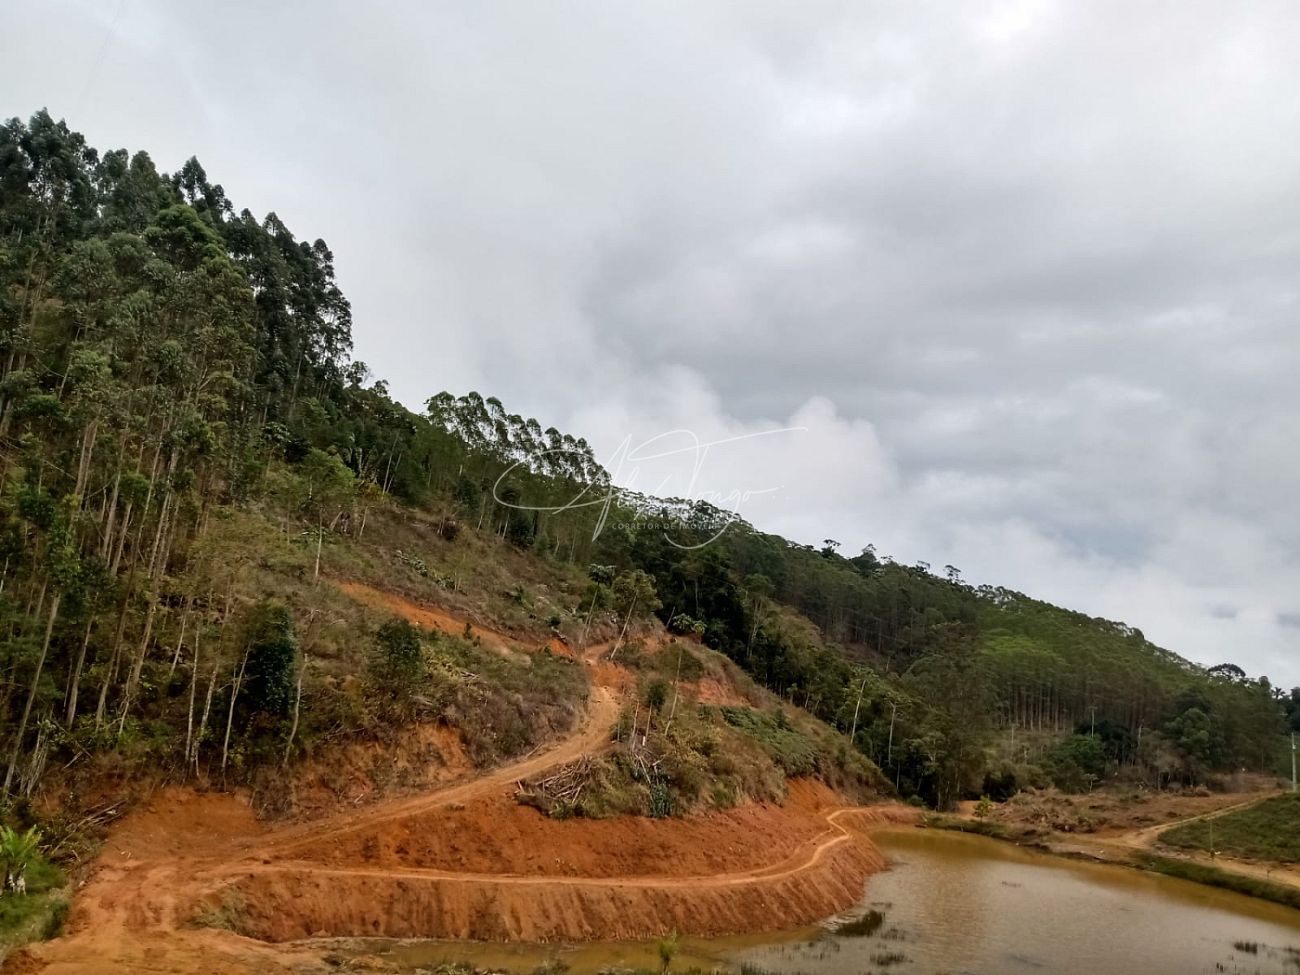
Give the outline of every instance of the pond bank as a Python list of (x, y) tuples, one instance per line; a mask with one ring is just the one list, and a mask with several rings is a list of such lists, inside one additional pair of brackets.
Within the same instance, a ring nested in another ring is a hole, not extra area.
[(1300, 883), (1291, 864), (1247, 862), (1223, 858), (1211, 858), (1160, 847), (1156, 841), (1159, 833), (1180, 824), (1173, 822), (1151, 829), (1116, 835), (1042, 835), (1037, 831), (965, 816), (933, 814), (924, 817), (923, 826), (976, 835), (1069, 860), (1095, 862), (1157, 873), (1257, 898), (1300, 910)]
[[(723, 971), (762, 975), (860, 975), (865, 972), (929, 975), (950, 971), (986, 975), (1049, 971), (1069, 975), (1148, 975), (1153, 972), (1295, 975), (1300, 971), (1300, 911), (1150, 873), (1113, 870), (1104, 865), (1067, 860), (977, 836), (930, 829), (896, 828), (873, 832), (873, 839), (889, 858), (890, 870), (872, 877), (854, 910), (816, 926), (782, 934), (680, 940), (671, 961), (671, 972)], [(408, 972), (460, 963), (482, 970), (522, 973), (566, 970), (572, 975), (591, 975), (612, 970), (660, 970), (659, 945), (653, 941), (548, 945), (371, 941), (312, 945), (382, 971)]]

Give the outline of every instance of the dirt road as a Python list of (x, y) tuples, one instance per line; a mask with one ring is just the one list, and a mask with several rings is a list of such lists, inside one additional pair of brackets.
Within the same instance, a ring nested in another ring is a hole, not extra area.
[[(586, 823), (556, 824), (507, 800), (516, 782), (608, 747), (627, 681), (605, 658), (611, 647), (600, 644), (580, 655), (592, 680), (584, 717), (571, 735), (517, 761), (423, 794), (273, 830), (257, 822), (248, 807), (230, 796), (204, 796), (175, 790), (126, 820), (112, 835), (74, 904), (67, 936), (29, 949), (4, 971), (53, 975), (114, 975), (127, 972), (270, 973), (311, 971), (322, 965), (318, 952), (268, 944), (315, 936), (381, 935), (538, 940), (646, 936), (669, 930), (707, 934), (804, 924), (844, 909), (857, 900), (867, 875), (884, 867), (883, 859), (863, 834), (875, 822), (911, 821), (913, 811), (895, 807), (845, 808), (825, 789), (803, 789), (789, 807), (756, 808), (718, 817), (649, 825), (593, 823), (589, 832), (603, 845), (590, 856), (661, 865), (654, 873), (564, 875), (559, 856), (555, 875), (422, 866), (419, 850), (396, 846), (397, 863), (323, 860), (319, 852), (369, 847), (390, 836), (432, 830), (455, 845), (455, 815), (508, 818), (547, 845), (564, 828), (571, 852)], [(422, 625), (455, 628), (465, 623), (450, 614), (381, 594), (384, 604)], [(190, 925), (202, 903), (236, 927), (265, 941)], [(711, 870), (690, 873), (692, 853)], [(354, 586), (344, 590), (366, 600), (379, 598)], [(731, 855), (718, 849), (720, 836), (730, 843)], [(475, 627), (507, 645), (506, 636)]]
[(1054, 852), (1089, 856), (1104, 860), (1122, 860), (1134, 853), (1149, 853), (1211, 867), (1224, 871), (1300, 889), (1300, 868), (1291, 864), (1258, 863), (1210, 853), (1163, 846), (1158, 839), (1164, 832), (1186, 824), (1217, 818), (1258, 804), (1280, 793), (1272, 792), (1206, 812), (1161, 824), (1109, 835), (1078, 836), (1048, 844)]

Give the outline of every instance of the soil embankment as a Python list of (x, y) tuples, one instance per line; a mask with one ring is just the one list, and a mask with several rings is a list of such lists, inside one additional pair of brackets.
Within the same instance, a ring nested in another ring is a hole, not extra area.
[[(695, 935), (713, 935), (805, 925), (845, 909), (859, 900), (867, 876), (884, 868), (885, 860), (865, 836), (866, 826), (908, 819), (907, 811), (842, 809), (823, 814), (823, 829), (783, 858), (762, 867), (690, 875), (680, 861), (668, 874), (588, 876), (453, 871), (431, 868), (283, 863), (256, 867), (235, 884), (249, 907), (245, 922), (248, 933), (270, 941), (294, 940), (327, 932), (332, 935), (535, 941), (650, 938), (671, 931)], [(694, 850), (695, 823), (678, 823), (679, 834), (669, 846)], [(772, 817), (762, 832), (778, 830), (781, 817)]]
[[(784, 806), (754, 804), (710, 815), (657, 821), (634, 817), (595, 821), (550, 819), (511, 800), (516, 781), (607, 748), (626, 682), (606, 658), (609, 646), (596, 646), (581, 653), (592, 682), (585, 718), (569, 736), (512, 764), (426, 792), (275, 829), (259, 822), (241, 798), (169, 789), (116, 828), (74, 903), (67, 936), (30, 949), (5, 971), (74, 975), (128, 972), (304, 972), (323, 964), (310, 950), (266, 944), (320, 936), (398, 936), (542, 941), (650, 937), (667, 933), (710, 935), (800, 926), (841, 911), (859, 901), (866, 878), (886, 864), (865, 833), (874, 824), (914, 821), (915, 812), (903, 807), (845, 807), (838, 796), (816, 782), (795, 782)], [(386, 595), (384, 605), (428, 626), (463, 627), (463, 620)], [(200, 910), (237, 932), (195, 929), (191, 924)]]

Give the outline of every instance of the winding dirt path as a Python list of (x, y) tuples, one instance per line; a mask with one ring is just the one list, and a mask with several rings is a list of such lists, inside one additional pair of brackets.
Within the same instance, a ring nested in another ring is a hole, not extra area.
[[(837, 912), (856, 902), (868, 874), (884, 868), (884, 859), (865, 838), (863, 826), (914, 820), (914, 811), (896, 807), (838, 807), (807, 813), (819, 817), (823, 827), (771, 863), (730, 872), (684, 875), (577, 876), (315, 861), (302, 852), (369, 836), (394, 824), (440, 822), (433, 814), (474, 803), (504, 802), (518, 781), (610, 747), (610, 727), (618, 720), (623, 682), (602, 659), (612, 647), (604, 643), (583, 651), (580, 659), (592, 680), (584, 717), (570, 735), (519, 760), (417, 796), (401, 798), (311, 821), (268, 830), (233, 798), (182, 796), (175, 802), (198, 804), (183, 830), (162, 810), (154, 822), (146, 812), (132, 830), (111, 836), (88, 881), (76, 895), (68, 936), (28, 949), (3, 971), (72, 975), (181, 972), (214, 975), (315, 971), (320, 964), (319, 952), (268, 943), (322, 935), (382, 935), (540, 940), (646, 936), (668, 930), (708, 934), (799, 925)], [(246, 908), (239, 925), (263, 941), (188, 926), (197, 906), (233, 896)], [(421, 625), (454, 628), (465, 624), (446, 612), (413, 605), (376, 590), (345, 584), (340, 588), (367, 603), (379, 598)], [(475, 624), (475, 629), (506, 645), (506, 637)]]
[[(653, 876), (598, 878), (453, 871), (427, 868), (390, 869), (386, 868), (324, 866), (310, 862), (294, 861), (256, 864), (250, 868), (252, 874), (307, 871), (325, 876), (350, 877), (373, 877), (419, 881), (442, 880), (469, 883), (488, 883), (542, 887), (571, 886), (618, 889), (635, 888), (668, 889), (706, 885), (719, 886), (740, 886), (758, 881), (784, 879), (804, 871), (822, 862), (835, 847), (856, 840), (862, 831), (852, 831), (839, 823), (845, 817), (862, 817), (870, 808), (845, 807), (831, 812), (824, 817), (829, 828), (803, 844), (792, 854), (770, 865), (723, 875), (707, 874), (692, 876)], [(883, 821), (895, 822), (891, 816)]]
[[(307, 844), (314, 844), (371, 829), (381, 825), (491, 795), (510, 793), (518, 782), (589, 755), (597, 754), (611, 747), (610, 730), (618, 719), (621, 703), (615, 689), (592, 683), (584, 715), (573, 734), (520, 759), (461, 782), (449, 784), (421, 795), (388, 801), (362, 810), (336, 813), (323, 819), (284, 827), (259, 844), (254, 856), (281, 854)], [(584, 661), (591, 665), (609, 649), (608, 645), (597, 645), (584, 652)]]
[(1050, 842), (1048, 850), (1066, 855), (1083, 856), (1107, 862), (1131, 862), (1134, 854), (1148, 853), (1210, 867), (1226, 872), (1300, 889), (1300, 866), (1293, 864), (1257, 862), (1204, 852), (1166, 846), (1160, 843), (1160, 837), (1164, 832), (1187, 824), (1214, 819), (1255, 806), (1282, 793), (1278, 791), (1253, 795), (1248, 799), (1212, 810), (1154, 825), (1107, 835), (1082, 835)]
[(1192, 823), (1216, 818), (1254, 806), (1273, 797), (1279, 793), (1267, 793), (1253, 796), (1249, 799), (1216, 809), (1164, 823), (1122, 833), (1106, 838), (1108, 842), (1139, 850), (1148, 850), (1157, 845), (1161, 834), (1167, 831)]

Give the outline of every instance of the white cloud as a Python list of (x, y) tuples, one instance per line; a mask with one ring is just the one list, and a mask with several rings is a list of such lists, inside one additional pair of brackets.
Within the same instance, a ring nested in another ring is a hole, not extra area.
[(1300, 683), (1299, 629), (1278, 621), (1300, 611), (1300, 523), (1291, 515), (1300, 492), (1298, 299), (1300, 128), (1300, 7), (1282, 0), (1142, 6), (992, 0), (952, 10), (921, 4), (673, 2), (642, 7), (594, 3), (384, 7), (53, 2), (0, 12), (6, 115), (48, 106), (102, 147), (147, 148), (164, 169), (195, 153), (240, 207), (278, 213), (300, 236), (327, 238), (355, 311), (357, 352), (412, 407), (439, 389), (478, 390), (605, 446), (679, 427), (713, 440), (795, 425), (806, 432), (745, 440), (711, 455), (697, 488), (780, 487), (744, 511), (762, 526), (814, 543), (827, 536), (942, 565), (1141, 627), (1153, 639), (1205, 663), (1226, 659)]

